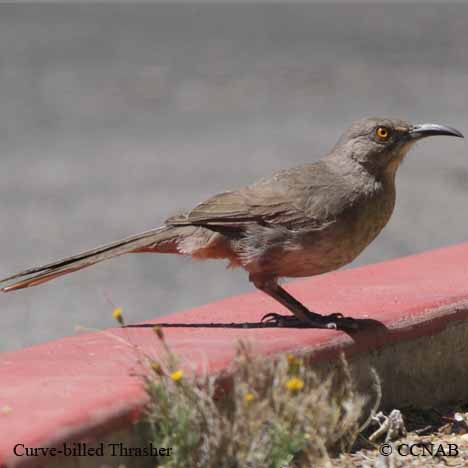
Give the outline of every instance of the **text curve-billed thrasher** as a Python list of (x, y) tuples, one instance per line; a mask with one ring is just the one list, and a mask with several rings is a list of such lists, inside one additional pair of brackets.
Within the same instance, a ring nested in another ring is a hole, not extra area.
[(278, 278), (311, 276), (334, 270), (352, 261), (379, 233), (389, 220), (395, 204), (395, 173), (402, 160), (415, 142), (425, 137), (436, 135), (463, 136), (458, 130), (438, 124), (412, 125), (404, 121), (378, 118), (358, 120), (344, 133), (330, 153), (317, 162), (281, 171), (239, 190), (220, 193), (197, 205), (192, 211), (169, 218), (161, 227), (39, 267), (30, 268), (1, 281), (18, 280), (2, 289), (6, 292), (36, 285), (116, 256), (129, 253), (171, 253), (191, 256), (197, 259), (227, 259), (232, 267), (243, 267), (249, 274), (250, 281), (259, 289), (275, 299), (292, 312), (293, 316), (269, 314), (263, 319), (284, 326), (308, 325), (313, 328), (352, 328), (353, 319), (346, 318), (339, 314), (324, 316), (309, 310), (278, 284)]

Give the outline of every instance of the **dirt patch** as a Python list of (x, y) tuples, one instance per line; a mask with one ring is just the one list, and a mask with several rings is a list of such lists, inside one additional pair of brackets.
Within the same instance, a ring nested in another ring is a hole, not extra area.
[(332, 460), (332, 466), (342, 468), (347, 467), (370, 468), (395, 468), (445, 466), (450, 467), (468, 467), (468, 403), (445, 407), (425, 409), (407, 408), (399, 411), (405, 424), (404, 430), (405, 434), (393, 438), (389, 437), (391, 431), (395, 432), (395, 428), (387, 427), (373, 443), (368, 440), (384, 425), (383, 419), (374, 422), (359, 439), (357, 443), (357, 449), (351, 453), (343, 454)]

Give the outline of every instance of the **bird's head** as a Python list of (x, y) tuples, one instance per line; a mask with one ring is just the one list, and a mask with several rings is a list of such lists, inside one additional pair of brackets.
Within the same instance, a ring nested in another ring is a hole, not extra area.
[(334, 149), (334, 153), (342, 158), (351, 159), (365, 167), (368, 171), (377, 175), (382, 175), (386, 174), (393, 175), (401, 162), (414, 143), (425, 137), (443, 135), (459, 137), (463, 138), (462, 133), (455, 129), (444, 125), (429, 123), (414, 125), (401, 120), (380, 118), (368, 118), (354, 122), (350, 128), (342, 135)]

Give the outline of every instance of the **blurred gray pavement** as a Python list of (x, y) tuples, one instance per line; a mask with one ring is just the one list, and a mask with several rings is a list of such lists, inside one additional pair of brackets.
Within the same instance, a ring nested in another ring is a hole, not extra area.
[[(468, 135), (468, 4), (417, 4), (392, 5), (322, 5), (88, 6), (0, 5), (0, 216), (0, 272), (2, 276), (157, 226), (176, 211), (186, 209), (216, 192), (245, 185), (278, 169), (318, 159), (328, 151), (353, 119), (373, 115), (398, 117), (416, 122), (432, 121), (452, 125)], [(0, 350), (12, 349), (75, 333), (75, 326), (100, 329), (115, 325), (111, 315), (113, 304), (122, 307), (127, 321), (136, 322), (252, 290), (244, 271), (225, 271), (223, 262), (195, 262), (187, 258), (159, 255), (136, 255), (118, 258), (41, 286), (0, 296)], [(468, 144), (456, 139), (436, 138), (422, 142), (412, 151), (398, 174), (398, 198), (395, 213), (387, 228), (352, 266), (375, 262), (468, 240)]]

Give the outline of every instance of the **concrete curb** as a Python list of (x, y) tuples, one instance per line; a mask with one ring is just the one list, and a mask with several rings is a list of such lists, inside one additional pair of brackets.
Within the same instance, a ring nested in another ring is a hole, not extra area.
[[(286, 351), (306, 354), (320, 366), (326, 366), (342, 350), (350, 357), (357, 373), (373, 365), (384, 380), (384, 405), (421, 404), (426, 405), (468, 397), (468, 247), (468, 243), (455, 246), (365, 267), (338, 272), (288, 284), (287, 288), (313, 309), (325, 313), (339, 312), (368, 320), (368, 328), (351, 336), (340, 332), (307, 329), (169, 328), (165, 330), (166, 339), (187, 365), (199, 371), (215, 372), (226, 368), (232, 360), (238, 339), (250, 340), (256, 352), (269, 355)], [(158, 355), (157, 341), (151, 328), (126, 328), (79, 335), (0, 355), (0, 467), (41, 467), (48, 462), (44, 457), (15, 456), (13, 449), (17, 443), (29, 447), (61, 447), (64, 442), (99, 439), (131, 426), (138, 418), (146, 400), (140, 376), (143, 371), (140, 361), (142, 355)], [(279, 311), (280, 306), (264, 295), (255, 292), (168, 316), (163, 322), (174, 324), (194, 324), (256, 322), (267, 312)]]

